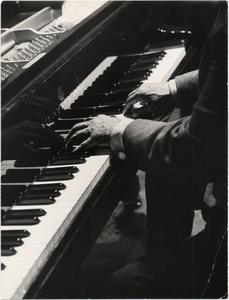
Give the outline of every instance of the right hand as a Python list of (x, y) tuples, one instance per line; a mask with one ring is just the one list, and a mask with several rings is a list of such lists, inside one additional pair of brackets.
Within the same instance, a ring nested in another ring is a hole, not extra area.
[[(172, 101), (169, 88), (169, 82), (162, 82), (160, 83), (143, 83), (140, 87), (133, 91), (129, 94), (123, 110), (123, 115), (132, 115), (132, 117), (136, 119), (136, 118), (143, 117), (156, 111), (164, 110), (167, 106), (171, 105)], [(142, 106), (139, 108), (135, 108), (134, 106), (137, 102)]]
[(77, 145), (76, 151), (80, 149), (88, 149), (97, 145), (102, 144), (108, 146), (110, 145), (110, 136), (113, 129), (118, 123), (122, 121), (122, 119), (114, 117), (103, 115), (102, 114), (89, 121), (79, 123), (73, 126), (65, 140), (66, 147), (70, 147), (74, 145)]

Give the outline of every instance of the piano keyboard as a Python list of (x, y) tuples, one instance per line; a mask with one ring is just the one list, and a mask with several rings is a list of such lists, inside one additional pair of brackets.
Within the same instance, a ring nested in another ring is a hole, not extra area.
[[(166, 54), (162, 60), (158, 61), (157, 68), (152, 71), (149, 76), (142, 80), (142, 82), (150, 82), (154, 83), (159, 82), (166, 82), (170, 77), (186, 54), (184, 47), (185, 46), (181, 46), (176, 48), (166, 50)], [(94, 70), (63, 102), (60, 106), (64, 109), (71, 109), (71, 104), (84, 94), (88, 87), (91, 87), (94, 81), (118, 59), (118, 56), (109, 56), (98, 66)], [(146, 56), (155, 52), (150, 52), (146, 54)], [(139, 54), (140, 57), (144, 54)], [(119, 57), (125, 57), (124, 55)], [(137, 56), (133, 55), (132, 57)]]
[[(7, 230), (25, 230), (29, 232), (31, 236), (21, 239), (25, 243), (20, 247), (15, 247), (16, 253), (15, 255), (2, 256), (2, 262), (6, 267), (2, 274), (2, 299), (21, 299), (35, 278), (39, 271), (44, 265), (55, 248), (79, 212), (87, 198), (93, 189), (109, 166), (109, 155), (106, 155), (88, 157), (86, 163), (75, 166), (79, 169), (79, 173), (74, 173), (74, 180), (66, 181), (62, 179), (62, 183), (67, 187), (63, 190), (60, 190), (61, 195), (55, 198), (56, 202), (50, 205), (14, 205), (11, 209), (11, 211), (42, 209), (46, 212), (46, 215), (39, 217), (40, 223), (36, 225), (21, 225), (17, 226), (9, 225), (2, 225), (2, 234)], [(45, 184), (50, 184), (61, 183), (55, 181), (46, 181)], [(42, 182), (34, 182), (37, 187)], [(5, 222), (3, 217), (2, 222)], [(51, 167), (46, 168), (50, 169)]]
[[(88, 197), (92, 193), (95, 186), (109, 168), (111, 155), (108, 150), (103, 154), (90, 152), (82, 158), (77, 154), (69, 154), (69, 150), (62, 149), (47, 165), (37, 163), (26, 166), (26, 162), (2, 161), (2, 210), (4, 210), (2, 220), (2, 245), (1, 262), (2, 266), (1, 277), (1, 293), (3, 299), (22, 299), (34, 281), (52, 253), (84, 205)], [(116, 98), (115, 93), (129, 93), (129, 83), (136, 82), (136, 87), (145, 81), (156, 82), (167, 80), (185, 54), (184, 47), (159, 52), (160, 60), (156, 62), (152, 69), (149, 68), (152, 53), (138, 55), (137, 60), (141, 63), (135, 64), (136, 56), (107, 57), (62, 103), (61, 107), (64, 113), (82, 109), (82, 105), (86, 110), (91, 107), (84, 98), (93, 100), (92, 94), (102, 99), (92, 113), (87, 116), (92, 118), (94, 113), (107, 103), (112, 105)], [(105, 80), (104, 87), (108, 81), (107, 73), (114, 72), (113, 64), (118, 70), (118, 75), (110, 92), (101, 91), (96, 84), (104, 75)], [(54, 124), (54, 129), (64, 135), (69, 131), (69, 125), (81, 118), (61, 116)], [(122, 70), (125, 59), (131, 61), (131, 65)], [(19, 196), (20, 189), (27, 189)], [(12, 191), (18, 189), (15, 195)], [(121, 115), (122, 111), (116, 110)], [(58, 126), (63, 124), (64, 128)]]

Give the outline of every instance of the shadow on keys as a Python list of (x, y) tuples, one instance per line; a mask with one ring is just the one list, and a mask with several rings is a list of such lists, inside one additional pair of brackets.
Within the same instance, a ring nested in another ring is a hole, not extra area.
[(51, 129), (41, 124), (26, 120), (8, 128), (2, 129), (2, 160), (25, 160), (43, 159), (50, 157), (51, 154), (59, 149), (63, 144), (63, 138)]
[(55, 93), (51, 88), (47, 88), (38, 95), (33, 94), (28, 96), (22, 104), (23, 108), (18, 112), (16, 111), (7, 124), (6, 123), (2, 129), (1, 146), (1, 160), (22, 160), (31, 161), (44, 159), (51, 157), (63, 144), (63, 138), (48, 127), (43, 125), (44, 121), (55, 111), (56, 111), (60, 101), (56, 99)]

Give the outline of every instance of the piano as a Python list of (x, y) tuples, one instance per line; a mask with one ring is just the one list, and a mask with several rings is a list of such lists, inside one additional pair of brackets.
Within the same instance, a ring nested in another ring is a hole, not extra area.
[[(151, 26), (140, 32), (135, 28), (156, 9), (151, 2), (136, 3), (127, 1), (106, 2), (68, 30), (60, 26), (53, 25), (53, 17), (59, 18), (50, 7), (44, 8), (29, 18), (11, 28), (2, 31), (2, 61), (2, 130), (19, 123), (22, 110), (28, 98), (32, 95), (38, 96), (47, 94), (56, 101), (56, 107), (41, 123), (51, 128), (64, 137), (76, 122), (92, 118), (99, 114), (116, 115), (122, 117), (122, 107), (128, 94), (144, 82), (166, 81), (190, 67), (191, 54), (187, 46), (190, 33), (180, 32), (174, 35), (172, 31), (164, 34), (162, 30)], [(31, 158), (3, 160), (1, 164), (1, 242), (1, 295), (3, 299), (62, 298), (76, 297), (83, 280), (80, 267), (118, 203), (126, 181), (131, 179), (138, 170), (126, 163), (117, 161), (108, 148), (97, 147), (87, 151), (72, 153), (72, 149), (61, 149), (50, 153), (50, 149), (41, 149), (45, 155), (43, 159)], [(170, 107), (152, 117), (156, 120), (166, 120), (173, 115), (174, 107)], [(21, 42), (24, 48), (18, 54), (12, 53)], [(36, 51), (34, 40), (39, 44)], [(31, 53), (24, 49), (32, 49)], [(136, 29), (130, 32), (130, 27)]]

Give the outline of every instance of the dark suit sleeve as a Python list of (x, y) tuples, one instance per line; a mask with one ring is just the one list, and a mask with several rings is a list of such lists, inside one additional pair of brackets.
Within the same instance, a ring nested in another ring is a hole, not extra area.
[(199, 70), (197, 70), (178, 76), (176, 76), (175, 79), (177, 89), (179, 96), (175, 103), (176, 107), (181, 108), (191, 108), (193, 105), (198, 99), (198, 78)]
[(209, 182), (217, 179), (220, 173), (224, 171), (227, 167), (226, 159), (227, 155), (227, 87), (227, 41), (225, 27), (220, 27), (216, 34), (209, 39), (206, 50), (209, 59), (202, 74), (200, 68), (200, 73), (202, 81), (202, 85), (198, 100), (193, 107), (192, 115), (170, 123), (158, 122), (147, 120), (138, 120), (134, 121), (127, 126), (124, 132), (123, 138), (125, 151), (130, 162), (136, 163), (139, 168), (146, 171), (160, 175), (172, 181), (182, 180), (197, 177)]

